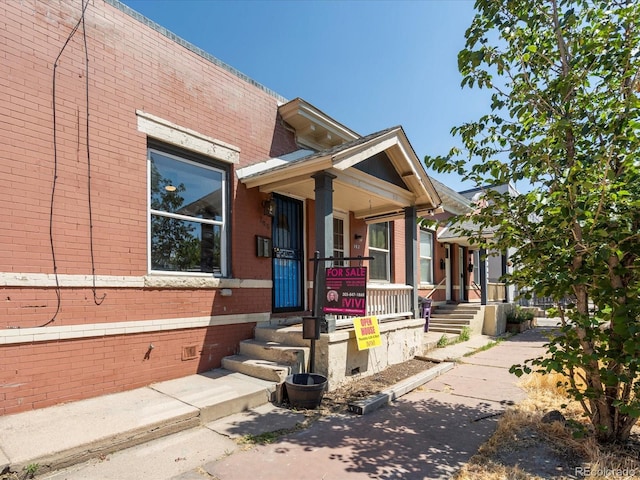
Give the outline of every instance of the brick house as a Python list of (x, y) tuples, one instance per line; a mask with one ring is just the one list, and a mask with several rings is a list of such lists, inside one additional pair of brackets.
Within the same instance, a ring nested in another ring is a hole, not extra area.
[[(0, 414), (8, 414), (130, 389), (219, 367), (224, 357), (235, 354), (241, 341), (252, 337), (256, 325), (281, 316), (301, 317), (311, 310), (313, 276), (308, 259), (318, 250), (321, 257), (375, 256), (369, 266), (370, 307), (383, 319), (416, 319), (418, 293), (441, 282), (440, 259), (444, 254), (435, 237), (417, 227), (417, 217), (438, 215), (442, 201), (400, 126), (361, 136), (302, 99), (287, 100), (114, 0), (61, 0), (49, 1), (0, 2), (4, 26), (0, 44), (1, 170), (3, 177), (0, 264), (0, 318)], [(431, 269), (431, 278), (418, 280), (418, 268)], [(433, 299), (443, 302), (450, 299), (438, 290)], [(432, 242), (430, 258), (427, 251), (419, 243)]]

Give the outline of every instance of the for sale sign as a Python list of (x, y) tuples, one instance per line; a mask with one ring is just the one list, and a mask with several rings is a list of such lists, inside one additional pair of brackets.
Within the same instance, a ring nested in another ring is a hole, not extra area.
[(325, 300), (323, 310), (324, 313), (359, 316), (366, 315), (366, 283), (367, 267), (330, 267), (326, 269), (326, 283)]

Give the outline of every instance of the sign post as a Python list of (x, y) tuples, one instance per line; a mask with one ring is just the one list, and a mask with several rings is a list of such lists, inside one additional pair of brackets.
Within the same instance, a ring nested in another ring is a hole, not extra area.
[[(352, 261), (360, 261), (373, 260), (375, 257), (339, 257), (320, 258), (317, 250), (313, 258), (309, 260), (314, 262), (314, 283), (312, 293), (312, 303), (313, 307), (312, 316), (319, 325), (324, 327), (328, 333), (329, 328), (324, 317), (324, 313), (354, 315), (366, 315), (366, 267), (331, 267), (322, 271), (319, 267), (321, 262)], [(315, 371), (315, 343), (319, 336), (319, 329), (315, 329), (316, 335), (310, 338), (310, 372)], [(318, 284), (326, 284), (326, 291), (318, 292)], [(326, 274), (326, 282), (319, 281), (322, 274)]]

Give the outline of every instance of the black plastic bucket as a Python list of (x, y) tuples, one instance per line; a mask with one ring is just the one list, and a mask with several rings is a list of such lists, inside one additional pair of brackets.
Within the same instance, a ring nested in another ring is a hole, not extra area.
[(295, 408), (310, 409), (316, 409), (320, 404), (327, 386), (327, 378), (319, 374), (311, 373), (290, 374), (285, 378), (285, 383), (290, 405)]

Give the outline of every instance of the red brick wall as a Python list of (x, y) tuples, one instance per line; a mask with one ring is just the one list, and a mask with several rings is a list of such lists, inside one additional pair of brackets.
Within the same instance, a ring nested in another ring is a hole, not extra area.
[[(293, 137), (281, 125), (277, 115), (277, 99), (184, 48), (114, 8), (99, 1), (90, 3), (86, 16), (90, 63), (90, 135), (95, 259), (99, 275), (140, 275), (146, 273), (147, 190), (146, 181), (146, 136), (136, 130), (137, 108), (241, 148), (240, 167), (295, 148)], [(80, 12), (80, 1), (33, 2), (1, 2), (0, 15), (6, 24), (0, 59), (0, 69), (8, 74), (0, 77), (0, 109), (6, 113), (0, 137), (4, 157), (0, 169), (4, 181), (13, 188), (0, 190), (0, 201), (4, 207), (0, 243), (7, 246), (0, 255), (0, 272), (52, 272), (52, 263), (48, 237), (50, 202), (54, 166), (52, 92), (53, 63)], [(81, 38), (78, 32), (59, 59), (56, 78), (58, 146), (58, 175), (54, 208), (54, 236), (57, 246), (58, 273), (87, 274), (90, 270), (85, 120), (84, 57)], [(232, 173), (236, 250), (253, 253), (252, 239), (242, 228), (260, 222), (259, 200), (238, 183)], [(234, 259), (238, 277), (249, 270), (253, 279), (254, 267), (246, 268), (245, 255)]]
[[(89, 100), (93, 243), (96, 274), (127, 277), (147, 275), (147, 136), (137, 130), (137, 109), (240, 148), (240, 164), (231, 169), (231, 273), (234, 278), (271, 280), (271, 262), (255, 256), (255, 234), (270, 236), (270, 219), (263, 216), (260, 204), (265, 195), (247, 189), (236, 180), (235, 169), (296, 149), (293, 135), (284, 128), (276, 110), (281, 99), (187, 49), (103, 1), (90, 1), (85, 20), (89, 61)], [(0, 175), (6, 188), (0, 189), (0, 273), (53, 273), (49, 225), (54, 168), (53, 85), (54, 62), (80, 14), (81, 0), (0, 2), (0, 149)], [(22, 383), (24, 387), (0, 388), (0, 412), (9, 413), (130, 388), (219, 366), (221, 357), (235, 350), (240, 339), (251, 336), (252, 323), (201, 329), (30, 344), (0, 346), (0, 384)], [(53, 232), (58, 274), (91, 275), (85, 89), (85, 55), (81, 28), (67, 45), (56, 66), (57, 183), (53, 207)], [(97, 295), (107, 294), (101, 306), (94, 303), (91, 288), (62, 288), (61, 308), (53, 326), (264, 312), (271, 311), (271, 290), (236, 288), (231, 297), (220, 297), (217, 289), (98, 288)], [(57, 308), (54, 288), (12, 287), (0, 290), (0, 328), (38, 326), (49, 320)], [(194, 342), (207, 352), (207, 361), (183, 362), (177, 353), (179, 344)], [(157, 345), (148, 361), (141, 360), (150, 341)]]
[[(64, 288), (61, 292), (61, 309), (55, 322), (56, 326), (96, 323), (161, 319), (264, 312), (271, 310), (271, 290), (266, 288), (244, 289), (232, 289), (232, 296), (222, 296), (219, 289), (167, 289), (97, 288), (98, 298), (106, 294), (100, 305), (96, 305), (93, 300), (93, 294), (90, 288)], [(56, 300), (54, 288), (3, 288), (0, 307), (1, 328), (24, 328), (34, 327), (46, 323), (56, 311)]]
[[(236, 346), (241, 340), (252, 337), (255, 324), (233, 325), (146, 334), (124, 335), (86, 339), (3, 346), (0, 350), (0, 369), (4, 386), (0, 391), (0, 414), (8, 414), (50, 406), (62, 402), (77, 400), (101, 394), (114, 393), (147, 385), (152, 381), (171, 379), (219, 367), (222, 357), (236, 353)], [(182, 348), (196, 344), (196, 359), (182, 361)], [(155, 347), (149, 352), (150, 343)]]

